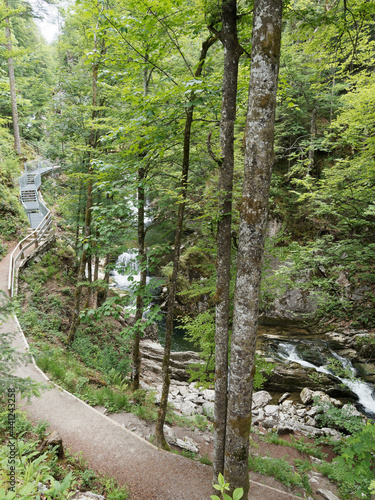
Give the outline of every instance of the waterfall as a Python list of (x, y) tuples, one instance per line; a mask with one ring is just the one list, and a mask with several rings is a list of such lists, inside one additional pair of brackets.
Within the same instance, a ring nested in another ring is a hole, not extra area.
[[(120, 255), (117, 260), (115, 268), (111, 274), (115, 281), (118, 289), (124, 290), (131, 291), (133, 287), (133, 282), (140, 283), (140, 269), (136, 250), (128, 250)], [(149, 278), (147, 278), (147, 283), (149, 282)]]
[(375, 415), (375, 400), (374, 387), (370, 384), (355, 378), (356, 371), (352, 364), (348, 359), (341, 356), (327, 347), (328, 355), (336, 360), (339, 368), (339, 374), (334, 368), (330, 367), (329, 363), (320, 366), (305, 360), (298, 352), (298, 344), (283, 342), (278, 343), (278, 349), (277, 353), (280, 358), (288, 362), (295, 362), (304, 367), (313, 368), (318, 372), (330, 375), (332, 375), (355, 393), (358, 398), (358, 403), (368, 414)]

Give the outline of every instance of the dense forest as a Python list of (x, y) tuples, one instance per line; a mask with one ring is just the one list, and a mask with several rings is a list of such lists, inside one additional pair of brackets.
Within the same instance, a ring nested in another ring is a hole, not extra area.
[[(172, 333), (178, 322), (205, 362), (191, 371), (191, 379), (215, 389), (213, 470), (215, 483), (222, 473), (233, 488), (248, 490), (248, 451), (253, 383), (259, 388), (272, 370), (263, 356), (255, 356), (258, 324), (297, 326), (324, 334), (331, 331), (358, 334), (355, 349), (370, 362), (375, 359), (375, 155), (375, 2), (366, 0), (292, 0), (164, 1), (150, 0), (119, 2), (81, 0), (59, 6), (59, 29), (54, 41), (48, 45), (36, 23), (48, 5), (37, 8), (21, 1), (1, 3), (0, 90), (0, 256), (5, 256), (12, 243), (26, 233), (27, 219), (18, 200), (18, 178), (25, 162), (40, 156), (62, 167), (59, 177), (43, 180), (43, 192), (55, 219), (57, 241), (53, 255), (43, 257), (44, 269), (21, 276), (19, 309), (34, 288), (30, 309), (20, 312), (23, 328), (40, 328), (32, 318), (33, 311), (51, 309), (39, 301), (44, 292), (40, 274), (61, 282), (60, 298), (55, 300), (59, 350), (79, 357), (89, 367), (94, 355), (105, 376), (129, 381), (129, 390), (135, 394), (141, 391), (141, 340), (146, 330), (166, 315), (162, 392), (155, 432), (156, 445), (169, 449), (163, 432), (167, 411)], [(111, 283), (119, 254), (133, 254), (126, 292), (115, 292)], [(370, 495), (370, 469), (345, 492)], [(42, 347), (36, 357), (47, 372), (50, 366)], [(154, 296), (157, 288), (162, 290), (158, 300)]]

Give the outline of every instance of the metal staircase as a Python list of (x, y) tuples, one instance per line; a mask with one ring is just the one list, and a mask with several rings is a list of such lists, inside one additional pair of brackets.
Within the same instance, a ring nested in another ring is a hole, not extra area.
[(19, 178), (20, 186), (20, 198), (28, 217), (31, 227), (29, 234), (18, 243), (11, 254), (9, 265), (8, 288), (10, 297), (13, 297), (15, 290), (15, 277), (18, 271), (19, 262), (28, 258), (32, 248), (36, 251), (49, 241), (52, 231), (52, 218), (50, 212), (38, 195), (38, 190), (41, 185), (41, 175), (51, 170), (56, 170), (62, 168), (59, 166), (54, 166), (46, 160), (36, 160), (25, 163), (25, 173)]
[(37, 228), (47, 214), (48, 210), (38, 197), (38, 190), (41, 184), (41, 174), (49, 171), (54, 168), (52, 164), (46, 160), (36, 160), (25, 163), (25, 173), (20, 179), (20, 198), (29, 220), (30, 225), (33, 229)]

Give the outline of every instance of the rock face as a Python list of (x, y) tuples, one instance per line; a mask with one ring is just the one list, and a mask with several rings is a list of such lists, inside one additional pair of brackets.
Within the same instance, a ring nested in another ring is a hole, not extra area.
[[(155, 375), (160, 376), (162, 372), (162, 363), (164, 351), (163, 347), (157, 342), (149, 340), (142, 340), (140, 344), (142, 359), (142, 378), (146, 383), (151, 382)], [(202, 363), (203, 361), (197, 353), (190, 351), (186, 351), (184, 352), (172, 352), (171, 355), (170, 370), (171, 380), (188, 382), (190, 376), (187, 370), (191, 364)]]
[(337, 379), (333, 376), (321, 373), (317, 376), (315, 369), (303, 367), (297, 363), (290, 363), (287, 365), (277, 365), (274, 369), (271, 376), (264, 385), (266, 389), (272, 392), (277, 392), (281, 393), (286, 391), (291, 392), (299, 392), (306, 387), (310, 387), (314, 390), (319, 390), (322, 386), (329, 396), (340, 398), (345, 398), (356, 402), (358, 398), (348, 387), (343, 387)]
[(260, 317), (260, 322), (264, 324), (273, 324), (303, 322), (308, 314), (312, 316), (316, 309), (316, 300), (308, 292), (297, 289), (289, 289), (281, 295), (278, 295), (273, 302), (262, 311)]

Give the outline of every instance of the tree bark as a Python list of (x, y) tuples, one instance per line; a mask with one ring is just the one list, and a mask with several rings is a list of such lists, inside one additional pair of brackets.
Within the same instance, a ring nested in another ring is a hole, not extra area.
[[(93, 168), (91, 160), (91, 153), (97, 147), (98, 139), (98, 134), (96, 129), (92, 127), (90, 132), (89, 141), (90, 150), (87, 155), (88, 169), (88, 180), (85, 219), (84, 238), (85, 242), (82, 253), (78, 276), (78, 283), (75, 291), (74, 306), (72, 320), (68, 335), (67, 342), (70, 343), (74, 340), (76, 332), (80, 322), (79, 316), (82, 293), (82, 283), (85, 278), (85, 272), (86, 264), (89, 264), (88, 274), (90, 282), (92, 281), (92, 266), (89, 240), (91, 235), (92, 208), (93, 200)], [(92, 113), (91, 118), (93, 123), (98, 114), (97, 105), (98, 107), (98, 73), (100, 62), (99, 57), (92, 66)], [(88, 308), (91, 297), (91, 288), (89, 288), (86, 304)], [(97, 37), (95, 32), (94, 41), (94, 50), (97, 51)], [(104, 54), (106, 49), (103, 41), (102, 49), (100, 55)]]
[(255, 2), (253, 26), (249, 101), (245, 137), (246, 142), (245, 149), (244, 181), (240, 213), (240, 229), (239, 233), (233, 327), (230, 366), (230, 372), (226, 436), (225, 465), (224, 472), (225, 480), (230, 483), (231, 491), (241, 486), (244, 490), (244, 498), (248, 497), (249, 485), (248, 461), (253, 381), (255, 370), (255, 349), (257, 336), (261, 272), (267, 219), (270, 182), (274, 157), (273, 146), (276, 98), (281, 36), (282, 0), (257, 0)]
[[(14, 63), (13, 58), (11, 55), (12, 48), (10, 22), (9, 18), (6, 18), (6, 26), (5, 26), (7, 45), (8, 55), (8, 68), (10, 91), (13, 123), (14, 143), (14, 148), (18, 155), (22, 154), (20, 139), (19, 126), (17, 102), (14, 69)], [(8, 8), (8, 4), (9, 3), (5, 2), (6, 7)]]
[[(190, 105), (187, 109), (184, 133), (183, 158), (181, 180), (181, 195), (182, 201), (179, 203), (174, 246), (173, 265), (172, 276), (170, 281), (167, 311), (164, 353), (162, 365), (162, 372), (163, 384), (161, 400), (159, 408), (155, 431), (156, 445), (165, 449), (170, 449), (164, 437), (164, 425), (167, 409), (168, 395), (170, 383), (169, 373), (170, 357), (173, 329), (174, 310), (179, 264), (180, 251), (183, 223), (187, 194), (188, 178), (190, 154), (190, 137), (194, 106)], [(217, 41), (217, 36), (210, 36), (202, 45), (198, 66), (195, 72), (194, 77), (200, 77), (208, 49)]]
[(315, 102), (311, 113), (310, 126), (310, 146), (308, 154), (308, 172), (306, 172), (310, 175), (313, 172), (314, 166), (315, 142), (317, 130), (316, 122), (317, 118), (317, 103)]
[(227, 407), (228, 351), (229, 305), (231, 252), (232, 197), (234, 162), (234, 127), (236, 115), (236, 106), (238, 71), (239, 58), (243, 52), (237, 37), (237, 0), (223, 0), (222, 7), (222, 29), (219, 36), (224, 48), (224, 67), (220, 132), (221, 154), (218, 189), (219, 187), (219, 219), (217, 231), (217, 262), (216, 267), (217, 275), (215, 300), (216, 304), (215, 331), (215, 396), (214, 419), (214, 442), (213, 483), (217, 483), (219, 473), (223, 474), (224, 470), (225, 435)]
[(136, 302), (135, 331), (133, 340), (132, 359), (132, 391), (139, 389), (141, 368), (140, 340), (141, 334), (140, 325), (143, 315), (144, 291), (146, 286), (147, 268), (147, 256), (145, 250), (145, 225), (144, 221), (145, 207), (145, 193), (144, 184), (146, 176), (146, 171), (144, 167), (140, 167), (138, 170), (138, 240), (138, 253), (140, 269), (140, 282)]

